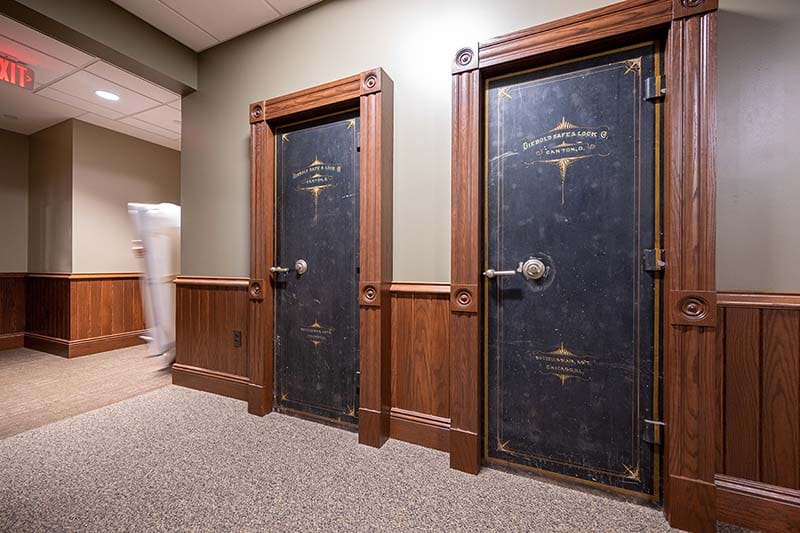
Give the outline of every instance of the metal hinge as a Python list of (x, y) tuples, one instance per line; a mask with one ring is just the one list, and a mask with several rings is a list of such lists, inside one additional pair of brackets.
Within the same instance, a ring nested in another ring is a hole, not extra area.
[(642, 419), (643, 423), (642, 428), (642, 440), (648, 443), (660, 445), (662, 442), (662, 428), (665, 428), (665, 422), (646, 419)]
[(666, 263), (663, 259), (664, 257), (664, 249), (644, 249), (642, 257), (643, 269), (648, 272), (652, 272), (664, 270)]
[(665, 76), (654, 76), (645, 79), (644, 92), (644, 99), (648, 101), (663, 97), (666, 93)]
[(359, 152), (360, 152), (361, 148), (361, 133), (360, 128), (356, 133), (356, 151)]

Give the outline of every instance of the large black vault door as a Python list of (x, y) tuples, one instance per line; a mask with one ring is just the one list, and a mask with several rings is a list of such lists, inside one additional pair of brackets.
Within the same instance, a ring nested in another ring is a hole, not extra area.
[(486, 269), (487, 415), (486, 450), (489, 461), (505, 462), (658, 497), (660, 448), (654, 444), (651, 420), (659, 418), (659, 277), (646, 264), (661, 258), (650, 251), (660, 248), (660, 108), (658, 92), (660, 55), (658, 44), (650, 43), (488, 81), (486, 89), (487, 136)]
[(275, 404), (278, 410), (297, 413), (346, 425), (357, 423), (358, 403), (359, 337), (358, 292), (359, 272), (359, 157), (357, 144), (360, 121), (356, 111), (277, 130), (276, 138), (276, 208), (277, 264), (288, 272), (276, 272), (275, 379)]

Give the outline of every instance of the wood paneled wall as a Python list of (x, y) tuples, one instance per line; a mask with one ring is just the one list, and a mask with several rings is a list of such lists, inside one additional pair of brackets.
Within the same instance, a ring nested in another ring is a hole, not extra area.
[(140, 280), (134, 276), (127, 278), (79, 278), (70, 280), (70, 339), (75, 340), (115, 335), (146, 329), (140, 290)]
[(396, 283), (391, 286), (392, 334), (390, 437), (445, 451), (449, 450), (450, 404), (449, 393), (450, 377), (449, 354), (449, 284)]
[(70, 330), (70, 283), (68, 275), (28, 275), (26, 282), (26, 333), (58, 339), (69, 340)]
[[(716, 471), (719, 494), (720, 518), (749, 527), (771, 530), (782, 530), (785, 521), (775, 522), (778, 517), (793, 518), (796, 527), (800, 529), (800, 295), (720, 292), (718, 296), (717, 379), (718, 410)], [(759, 509), (757, 503), (762, 506), (761, 517), (754, 515)]]
[(24, 341), (25, 321), (25, 273), (0, 273), (0, 350), (22, 347)]
[[(176, 297), (176, 362), (173, 368), (173, 383), (240, 399), (246, 401), (249, 381), (247, 364), (248, 280), (235, 278), (201, 278), (179, 277), (176, 281), (177, 288)], [(239, 332), (240, 345), (236, 346), (234, 340), (235, 332)]]
[(103, 274), (27, 274), (25, 281), (25, 307), (26, 311), (25, 346), (50, 353), (67, 357), (76, 357), (143, 343), (139, 337), (144, 333), (145, 327), (139, 285), (139, 275), (134, 273)]

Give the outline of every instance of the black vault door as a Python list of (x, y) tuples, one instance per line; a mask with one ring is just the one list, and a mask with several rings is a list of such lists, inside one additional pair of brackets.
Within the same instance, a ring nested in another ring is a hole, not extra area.
[(486, 91), (487, 135), (486, 266), (499, 272), (486, 275), (487, 351), (487, 411), (486, 450), (489, 461), (507, 462), (658, 498), (660, 449), (642, 437), (653, 427), (643, 420), (659, 418), (659, 279), (643, 267), (643, 250), (660, 248), (660, 103), (645, 99), (646, 79), (659, 75), (660, 53), (658, 43), (646, 43), (638, 46), (488, 81)]
[(276, 274), (275, 396), (277, 409), (347, 425), (357, 424), (358, 407), (359, 331), (358, 299), (359, 231), (359, 157), (357, 144), (360, 121), (355, 111), (278, 130), (276, 136), (277, 149), (276, 174), (277, 265), (290, 268), (288, 272)]

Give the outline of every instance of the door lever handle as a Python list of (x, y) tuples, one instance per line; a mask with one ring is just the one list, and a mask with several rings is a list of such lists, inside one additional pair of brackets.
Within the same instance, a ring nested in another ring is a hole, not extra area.
[(273, 266), (268, 269), (272, 273), (284, 273), (289, 272), (289, 268), (285, 267), (275, 266)]
[(489, 279), (492, 279), (496, 277), (507, 276), (513, 276), (518, 272), (515, 270), (499, 271), (490, 268), (482, 274)]

